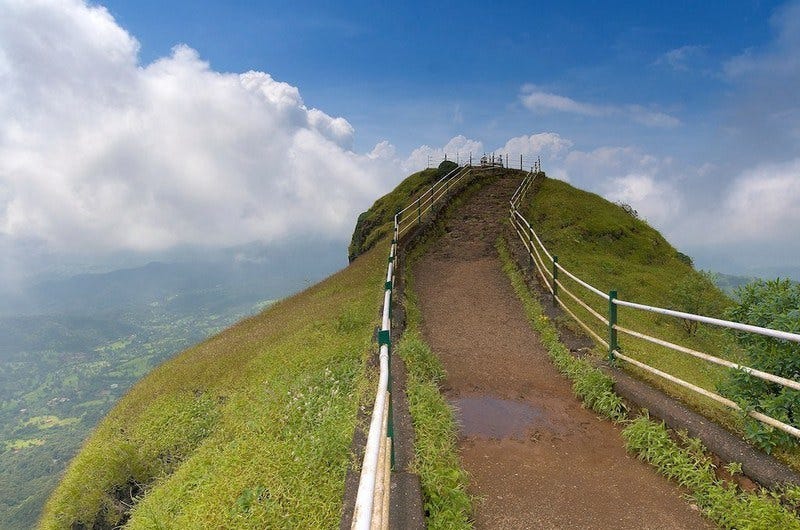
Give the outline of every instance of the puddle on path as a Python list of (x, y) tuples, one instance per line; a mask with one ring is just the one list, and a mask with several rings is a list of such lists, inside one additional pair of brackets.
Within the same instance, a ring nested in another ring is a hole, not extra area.
[(506, 400), (488, 396), (471, 396), (449, 400), (454, 409), (462, 436), (474, 436), (498, 439), (507, 438), (524, 439), (529, 429), (540, 429), (550, 431), (554, 430), (553, 425), (549, 420), (547, 411), (534, 407), (527, 403), (518, 401)]

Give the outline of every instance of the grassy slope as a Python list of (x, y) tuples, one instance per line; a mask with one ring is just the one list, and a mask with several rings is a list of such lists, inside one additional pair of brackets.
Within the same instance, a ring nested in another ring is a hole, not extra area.
[[(528, 205), (523, 211), (551, 253), (558, 256), (560, 264), (581, 278), (605, 292), (616, 288), (621, 299), (670, 308), (680, 308), (673, 293), (688, 279), (702, 288), (696, 293), (707, 314), (718, 316), (731, 302), (721, 291), (683, 260), (678, 252), (652, 227), (628, 214), (621, 208), (596, 195), (575, 188), (558, 180), (544, 178), (537, 192), (529, 194)], [(619, 308), (619, 325), (718, 356), (737, 359), (738, 353), (726, 335), (718, 329), (702, 326), (691, 337), (683, 328), (680, 320), (623, 308)], [(625, 353), (644, 362), (702, 387), (713, 390), (726, 375), (726, 370), (688, 356), (620, 333), (619, 341)], [(712, 402), (659, 379), (639, 374), (699, 409), (730, 425), (736, 424), (731, 415)], [(562, 275), (561, 279), (571, 291), (590, 303), (600, 314), (607, 315), (608, 306), (606, 301), (590, 293)], [(602, 336), (608, 336), (605, 326), (564, 295), (564, 301)]]
[(372, 248), (376, 242), (392, 232), (394, 215), (409, 203), (414, 198), (442, 177), (449, 171), (457, 166), (451, 162), (443, 162), (437, 169), (432, 168), (420, 171), (409, 176), (390, 193), (376, 200), (370, 209), (359, 215), (349, 248), (348, 253), (351, 260), (362, 253)]
[(45, 508), (41, 528), (70, 528), (74, 523), (118, 522), (132, 495), (137, 498), (127, 528), (335, 527), (339, 521), (346, 468), (352, 459), (349, 450), (359, 405), (373, 388), (364, 367), (381, 298), (387, 243), (361, 257), (345, 270), (194, 347), (160, 366), (136, 385), (102, 421), (73, 462)]
[(370, 398), (375, 374), (365, 372), (365, 359), (377, 321), (386, 262), (384, 252), (394, 213), (451, 169), (443, 167), (414, 173), (360, 216), (349, 251), (352, 265), (327, 280), (252, 317), (164, 363), (135, 386), (102, 421), (73, 462), (46, 507), (40, 523), (41, 528), (68, 528), (74, 524), (116, 524), (130, 513), (128, 528), (239, 527), (332, 527), (338, 524), (345, 470), (353, 457), (348, 452), (359, 404)]

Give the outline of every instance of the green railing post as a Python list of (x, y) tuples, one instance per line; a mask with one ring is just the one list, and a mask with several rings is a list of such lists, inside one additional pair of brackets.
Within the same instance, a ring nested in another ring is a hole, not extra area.
[(614, 302), (617, 297), (617, 291), (612, 289), (609, 293), (609, 327), (608, 325), (609, 333), (609, 353), (608, 358), (609, 362), (613, 363), (615, 359), (614, 355), (614, 351), (618, 349), (617, 332), (615, 328), (618, 319), (617, 306)]
[(392, 467), (394, 467), (395, 455), (394, 455), (393, 432), (392, 394), (391, 388), (392, 386), (391, 356), (392, 351), (390, 331), (388, 330), (380, 330), (378, 336), (379, 348), (386, 344), (388, 355), (388, 367), (387, 376), (388, 374), (387, 388), (389, 403), (389, 415), (387, 421), (387, 429), (386, 436), (391, 439), (391, 457)]
[(553, 266), (552, 270), (553, 276), (553, 285), (552, 300), (553, 306), (557, 306), (558, 290), (558, 258), (555, 254), (553, 257)]
[(421, 197), (417, 199), (418, 211), (418, 224), (421, 224), (421, 202), (420, 204)]

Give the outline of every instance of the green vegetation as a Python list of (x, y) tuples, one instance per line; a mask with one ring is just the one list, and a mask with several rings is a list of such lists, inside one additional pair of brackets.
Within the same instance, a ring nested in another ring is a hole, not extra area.
[[(544, 178), (535, 183), (536, 192), (528, 195), (528, 203), (521, 208), (549, 251), (558, 257), (560, 264), (585, 281), (606, 292), (616, 288), (621, 299), (668, 308), (699, 311), (707, 315), (720, 317), (734, 303), (715, 286), (707, 275), (693, 269), (688, 259), (673, 248), (659, 232), (618, 205), (554, 179)], [(732, 339), (719, 328), (690, 324), (677, 319), (620, 307), (618, 317), (619, 325), (720, 357), (741, 361), (742, 353)], [(727, 370), (678, 352), (620, 333), (619, 341), (622, 352), (647, 364), (712, 391), (728, 376)], [(731, 427), (741, 428), (739, 420), (720, 404), (620, 362), (622, 367), (687, 403), (701, 412)], [(607, 301), (589, 292), (562, 274), (559, 280), (603, 316), (609, 311)], [(607, 326), (562, 293), (561, 300), (603, 338), (608, 335)], [(598, 356), (605, 356), (607, 352), (596, 351)]]
[(470, 515), (472, 511), (471, 500), (466, 491), (468, 478), (460, 463), (457, 446), (457, 427), (453, 411), (440, 393), (439, 383), (444, 379), (445, 373), (440, 361), (423, 339), (420, 331), (421, 317), (416, 296), (413, 290), (413, 277), (408, 267), (405, 272), (405, 306), (407, 319), (406, 329), (396, 351), (405, 361), (408, 373), (407, 388), (410, 409), (415, 429), (415, 471), (419, 474), (423, 490), (427, 526), (432, 529), (448, 529), (471, 528)]
[(8, 450), (15, 451), (27, 448), (32, 447), (40, 446), (45, 444), (45, 440), (38, 438), (34, 438), (32, 439), (21, 439), (6, 441), (5, 444), (5, 449)]
[(379, 305), (385, 262), (383, 247), (361, 257), (348, 268), (300, 294), (277, 303), (259, 315), (247, 319), (162, 364), (132, 388), (99, 425), (70, 466), (44, 511), (41, 528), (67, 528), (85, 526), (140, 528), (225, 528), (258, 527), (303, 528), (334, 527), (339, 521), (345, 473), (353, 458), (349, 451), (358, 410), (375, 386), (365, 366)]
[[(730, 319), (753, 325), (792, 332), (800, 332), (800, 285), (789, 280), (756, 281), (739, 289), (736, 296), (741, 302), (727, 313)], [(786, 423), (797, 425), (800, 421), (800, 392), (761, 380), (742, 371), (733, 371), (729, 380), (722, 383), (719, 390), (735, 401), (746, 411), (756, 410)], [(748, 366), (794, 380), (800, 372), (800, 344), (778, 340), (750, 333), (737, 333), (737, 339), (746, 352)], [(797, 440), (788, 434), (744, 416), (746, 436), (769, 454), (776, 446), (785, 449), (797, 447)]]
[(720, 288), (724, 292), (735, 300), (738, 289), (758, 279), (758, 278), (751, 276), (737, 276), (714, 272), (708, 272), (707, 274), (712, 278), (716, 286)]
[(624, 418), (626, 408), (620, 397), (613, 392), (613, 380), (585, 359), (580, 359), (572, 356), (567, 348), (560, 342), (557, 330), (544, 313), (540, 304), (528, 290), (508, 251), (505, 241), (499, 239), (496, 246), (502, 262), (504, 271), (510, 280), (515, 292), (522, 302), (527, 316), (558, 370), (573, 382), (573, 392), (590, 408), (610, 419), (618, 421)]
[(63, 471), (93, 427), (134, 383), (164, 359), (255, 311), (247, 300), (229, 296), (223, 304), (178, 307), (173, 303), (161, 303), (96, 317), (58, 315), (0, 318), (0, 439), (7, 441), (0, 446), (0, 529), (33, 528), (47, 498), (56, 486)]
[[(689, 496), (706, 515), (722, 528), (743, 530), (800, 529), (800, 521), (794, 513), (781, 504), (779, 494), (762, 490), (756, 493), (743, 493), (736, 488), (735, 484), (727, 483), (717, 477), (710, 457), (699, 439), (689, 437), (684, 431), (673, 437), (662, 423), (653, 422), (646, 414), (632, 420), (622, 433), (629, 451), (637, 454), (639, 458), (655, 466), (659, 472), (689, 490)], [(738, 465), (729, 466), (730, 470), (742, 469)]]
[(410, 175), (390, 193), (380, 198), (365, 212), (359, 215), (348, 251), (350, 261), (373, 247), (378, 241), (392, 232), (394, 215), (412, 201), (410, 200), (423, 192), (442, 177), (457, 167), (456, 163), (449, 161), (444, 161), (435, 169), (427, 169)]
[[(652, 422), (646, 412), (633, 420), (627, 419), (627, 412), (620, 397), (613, 392), (610, 379), (586, 361), (572, 358), (565, 346), (559, 342), (557, 329), (544, 313), (542, 307), (527, 287), (521, 274), (514, 263), (503, 241), (498, 241), (498, 249), (504, 269), (524, 307), (532, 326), (539, 334), (558, 369), (573, 381), (573, 391), (592, 409), (626, 426), (622, 432), (628, 450), (652, 465), (662, 474), (688, 490), (688, 496), (710, 519), (723, 528), (738, 530), (800, 529), (800, 521), (794, 512), (783, 504), (797, 504), (799, 493), (796, 488), (787, 488), (782, 494), (763, 490), (753, 493), (740, 492), (736, 486), (717, 477), (713, 463), (699, 439), (689, 437), (684, 431), (672, 436), (662, 423)], [(728, 471), (741, 472), (741, 464), (733, 462), (725, 466)]]

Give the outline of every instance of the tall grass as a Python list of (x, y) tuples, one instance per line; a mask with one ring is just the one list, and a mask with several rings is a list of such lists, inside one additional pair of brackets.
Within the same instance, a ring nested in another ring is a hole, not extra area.
[(414, 469), (419, 474), (423, 491), (427, 526), (432, 529), (461, 529), (472, 528), (471, 520), (472, 504), (466, 489), (468, 478), (460, 463), (457, 445), (458, 430), (453, 411), (440, 393), (439, 385), (446, 375), (441, 362), (425, 342), (420, 331), (421, 318), (416, 295), (413, 290), (413, 277), (409, 267), (405, 272), (405, 307), (407, 314), (407, 326), (395, 352), (402, 356), (407, 368), (407, 389), (410, 411), (415, 430), (415, 452)]
[(165, 362), (137, 384), (102, 421), (72, 463), (47, 505), (39, 526), (49, 529), (99, 525), (112, 527), (126, 522), (126, 528), (327, 528), (338, 526), (346, 472), (353, 458), (350, 447), (359, 408), (369, 399), (375, 376), (366, 369), (373, 330), (378, 321), (388, 241), (342, 271), (306, 291), (281, 302)]

